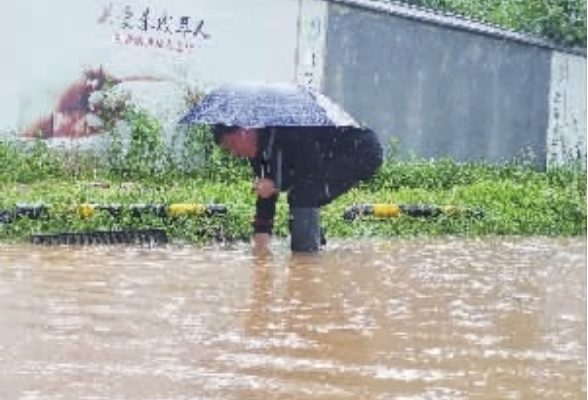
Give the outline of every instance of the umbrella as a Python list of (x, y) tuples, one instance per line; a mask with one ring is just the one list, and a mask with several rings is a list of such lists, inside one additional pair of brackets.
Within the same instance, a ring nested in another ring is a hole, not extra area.
[(268, 127), (307, 126), (319, 127), (324, 126), (359, 127), (359, 124), (332, 100), (322, 94), (300, 85), (288, 83), (247, 82), (226, 83), (210, 92), (179, 121), (185, 124), (205, 124), (210, 125), (221, 124), (229, 126), (256, 127)]

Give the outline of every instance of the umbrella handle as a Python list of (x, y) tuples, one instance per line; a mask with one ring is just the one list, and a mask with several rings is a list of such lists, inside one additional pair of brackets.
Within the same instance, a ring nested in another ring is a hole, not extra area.
[(276, 166), (275, 185), (279, 191), (281, 187), (282, 175), (282, 153), (280, 149), (277, 151), (276, 158)]
[(264, 151), (263, 154), (265, 161), (269, 161), (271, 158), (275, 137), (275, 130), (274, 128), (270, 128), (270, 134), (268, 142)]
[[(268, 142), (262, 154), (263, 164), (261, 170), (261, 179), (265, 178), (266, 173), (265, 168), (265, 164), (269, 164), (271, 159), (274, 145), (275, 137), (275, 128), (271, 127), (270, 130)], [(278, 151), (276, 162), (276, 185), (279, 189), (281, 182), (281, 152)]]
[[(276, 168), (275, 181), (275, 185), (279, 190), (281, 186), (282, 176), (282, 154), (281, 150), (278, 150), (276, 156)], [(260, 178), (263, 179), (265, 178), (265, 165), (262, 165), (261, 169), (260, 170)]]

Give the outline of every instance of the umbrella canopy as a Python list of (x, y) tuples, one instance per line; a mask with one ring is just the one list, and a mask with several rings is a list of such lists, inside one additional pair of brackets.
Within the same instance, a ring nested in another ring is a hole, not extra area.
[(336, 103), (322, 94), (311, 90), (301, 85), (285, 83), (247, 82), (223, 84), (209, 93), (181, 119), (179, 123), (194, 124), (221, 124), (229, 126), (256, 127), (317, 126), (344, 126), (359, 127), (359, 124)]

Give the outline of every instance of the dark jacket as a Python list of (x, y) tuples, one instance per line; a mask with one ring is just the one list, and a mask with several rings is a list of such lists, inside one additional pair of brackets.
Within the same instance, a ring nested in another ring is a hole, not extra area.
[[(288, 191), (288, 202), (290, 207), (320, 207), (329, 203), (346, 192), (361, 181), (370, 178), (382, 164), (382, 148), (375, 133), (371, 130), (366, 128), (340, 127), (285, 127), (281, 128), (264, 128), (260, 132), (258, 155), (249, 161), (257, 177), (272, 179), (281, 191)], [(272, 233), (278, 195), (265, 199), (258, 197), (256, 204), (256, 214), (253, 224), (255, 233)]]

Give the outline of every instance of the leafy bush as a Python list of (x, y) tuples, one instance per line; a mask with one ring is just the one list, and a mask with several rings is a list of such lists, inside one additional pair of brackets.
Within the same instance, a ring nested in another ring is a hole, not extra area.
[(446, 11), (452, 12), (500, 26), (504, 28), (544, 37), (562, 45), (586, 48), (586, 36), (587, 30), (586, 19), (587, 15), (586, 0), (504, 0), (500, 1), (492, 0), (399, 0), (405, 3)]
[[(25, 240), (30, 233), (94, 230), (112, 230), (160, 227), (165, 229), (174, 241), (197, 243), (213, 240), (247, 240), (250, 233), (255, 199), (250, 189), (252, 174), (246, 161), (233, 157), (213, 144), (210, 133), (206, 129), (192, 127), (177, 135), (187, 135), (182, 143), (189, 143), (181, 154), (172, 154), (161, 144), (161, 128), (142, 112), (137, 111), (129, 118), (132, 134), (124, 155), (104, 160), (89, 153), (50, 148), (42, 140), (29, 143), (0, 142), (0, 162), (5, 166), (0, 172), (5, 191), (0, 199), (0, 212), (9, 212), (20, 204), (43, 204), (49, 208), (49, 218), (31, 219), (24, 217), (9, 223), (0, 223), (0, 240)], [(501, 164), (477, 163), (459, 163), (451, 159), (399, 161), (390, 156), (374, 178), (351, 191), (323, 209), (323, 220), (329, 236), (490, 235), (586, 235), (586, 172), (573, 166), (553, 168), (543, 172), (533, 168), (531, 163), (515, 160)], [(452, 206), (484, 210), (484, 218), (444, 214), (426, 218), (416, 218), (402, 215), (396, 218), (362, 218), (349, 222), (341, 218), (346, 209), (355, 204), (372, 204), (377, 203)], [(98, 212), (91, 218), (85, 218), (78, 212), (82, 203), (127, 205), (189, 203), (226, 205), (229, 211), (226, 216), (189, 215), (174, 217), (149, 214), (138, 217), (126, 209), (119, 213)], [(277, 210), (276, 235), (288, 235), (286, 196), (281, 196)]]

